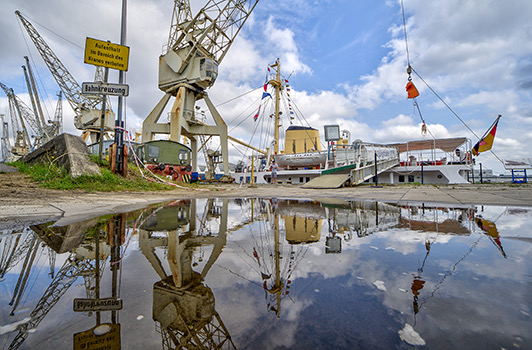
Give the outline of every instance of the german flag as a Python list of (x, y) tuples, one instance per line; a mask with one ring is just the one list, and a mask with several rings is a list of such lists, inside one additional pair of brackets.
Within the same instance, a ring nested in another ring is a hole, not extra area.
[(479, 153), (487, 151), (491, 149), (493, 144), (495, 135), (497, 128), (498, 122), (501, 117), (500, 115), (499, 115), (495, 122), (492, 124), (491, 128), (480, 140), (477, 144), (473, 147), (472, 152), (474, 156), (477, 156)]

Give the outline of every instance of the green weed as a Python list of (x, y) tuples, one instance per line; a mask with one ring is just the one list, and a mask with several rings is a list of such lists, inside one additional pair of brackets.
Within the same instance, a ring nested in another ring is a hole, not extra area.
[(52, 163), (45, 165), (40, 164), (30, 165), (24, 163), (16, 162), (11, 164), (17, 168), (20, 172), (29, 175), (31, 180), (39, 184), (39, 186), (50, 189), (65, 190), (82, 190), (90, 192), (135, 191), (159, 191), (175, 189), (175, 187), (167, 184), (152, 182), (144, 179), (136, 168), (132, 167), (128, 170), (128, 176), (124, 177), (112, 173), (106, 166), (102, 164), (101, 169), (101, 175), (84, 175), (74, 178), (69, 174), (67, 170)]

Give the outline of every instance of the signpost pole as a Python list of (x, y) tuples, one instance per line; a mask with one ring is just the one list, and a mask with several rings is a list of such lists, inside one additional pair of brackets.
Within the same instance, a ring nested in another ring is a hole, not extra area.
[[(106, 94), (102, 94), (102, 98), (101, 119), (100, 127), (99, 144), (99, 157), (100, 163), (102, 160), (103, 149), (104, 129), (105, 124), (106, 104), (107, 96)], [(104, 83), (107, 83), (108, 80), (109, 68), (106, 67), (104, 73)]]
[[(117, 119), (115, 122), (115, 139), (114, 141), (116, 145), (116, 171), (120, 174), (125, 175), (124, 166), (124, 156), (124, 130), (125, 124), (122, 120), (123, 98), (122, 96), (118, 96)], [(126, 38), (126, 22), (127, 4), (127, 0), (122, 0), (121, 34), (120, 45), (125, 46)], [(119, 84), (123, 84), (125, 71), (119, 70)]]

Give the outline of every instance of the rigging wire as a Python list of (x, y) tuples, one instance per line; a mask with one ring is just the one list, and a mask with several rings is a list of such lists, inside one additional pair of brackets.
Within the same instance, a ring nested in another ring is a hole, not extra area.
[(39, 26), (53, 34), (69, 43), (77, 47), (82, 50), (84, 50), (84, 48), (83, 47), (64, 37), (52, 30), (43, 25), (25, 14), (23, 14), (25, 18), (29, 19), (33, 23), (35, 23), (39, 25)]
[(230, 99), (215, 106), (218, 107), (228, 103), (240, 98), (257, 90), (262, 88), (264, 86), (261, 86), (254, 89), (244, 93), (240, 95)]
[(457, 118), (473, 135), (479, 139), (480, 139), (478, 136), (459, 116), (437, 93), (419, 74), (414, 68), (411, 68), (412, 70), (418, 77), (445, 106), (450, 110), (452, 114), (454, 114)]

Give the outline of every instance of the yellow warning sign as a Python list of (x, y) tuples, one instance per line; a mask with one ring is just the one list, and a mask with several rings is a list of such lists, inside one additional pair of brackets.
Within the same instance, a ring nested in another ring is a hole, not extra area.
[(87, 37), (86, 41), (84, 63), (101, 66), (124, 71), (128, 71), (129, 47), (95, 39)]

